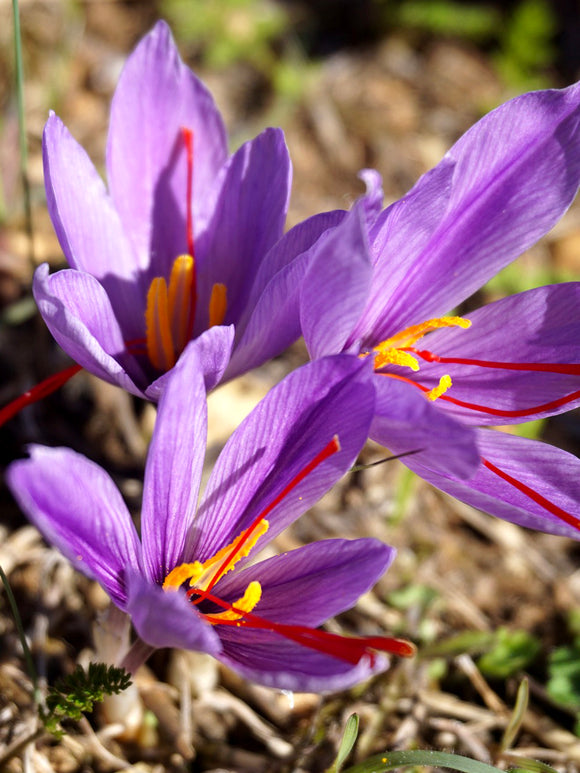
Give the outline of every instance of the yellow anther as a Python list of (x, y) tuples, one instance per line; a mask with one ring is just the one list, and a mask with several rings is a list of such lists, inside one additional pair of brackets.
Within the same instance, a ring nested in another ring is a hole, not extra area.
[[(265, 534), (269, 528), (269, 524), (267, 520), (262, 520), (254, 530), (249, 538), (245, 537), (251, 527), (245, 530), (229, 544), (220, 550), (203, 564), (204, 572), (195, 583), (189, 583), (205, 590), (214, 579), (215, 574), (220, 571), (219, 580), (235, 566), (237, 562), (248, 555), (261, 536)], [(241, 542), (241, 548), (233, 552), (236, 545)], [(229, 557), (228, 563), (222, 568), (224, 560)]]
[(375, 347), (376, 354), (374, 364), (375, 369), (379, 369), (387, 365), (393, 364), (411, 368), (414, 372), (419, 370), (419, 364), (416, 358), (410, 353), (391, 347), (383, 349), (383, 343), (379, 347)]
[[(201, 590), (206, 590), (211, 583), (215, 583), (235, 566), (239, 560), (247, 556), (260, 538), (267, 532), (269, 525), (268, 520), (262, 520), (254, 529), (249, 537), (245, 537), (251, 527), (245, 530), (236, 538), (203, 563), (196, 561), (192, 563), (185, 563), (177, 566), (167, 575), (162, 586), (164, 590), (177, 589), (188, 580), (191, 587), (195, 586)], [(240, 543), (240, 550), (233, 550)], [(229, 561), (224, 565), (225, 558)], [(219, 571), (219, 577), (215, 577)]]
[(419, 362), (411, 353), (405, 350), (410, 347), (426, 334), (440, 328), (457, 326), (466, 329), (472, 324), (469, 320), (459, 317), (450, 316), (428, 320), (420, 324), (411, 326), (383, 341), (372, 349), (376, 353), (374, 366), (375, 371), (388, 365), (397, 365), (409, 368), (414, 371), (419, 371)]
[(244, 613), (252, 611), (261, 599), (262, 591), (259, 581), (251, 581), (247, 587), (242, 597), (232, 604), (236, 611), (232, 609), (218, 613), (209, 615), (205, 615), (205, 619), (212, 624), (218, 624), (225, 621), (235, 621), (241, 619)]
[(176, 567), (167, 575), (163, 584), (163, 590), (176, 589), (180, 587), (186, 580), (192, 580), (195, 584), (196, 579), (200, 577), (204, 570), (203, 564), (196, 560), (195, 562), (187, 564), (182, 564)]
[(450, 375), (445, 375), (440, 378), (439, 385), (428, 391), (426, 394), (427, 399), (433, 401), (435, 400), (447, 391), (452, 385), (452, 381)]
[(212, 290), (209, 305), (209, 327), (211, 327), (222, 324), (226, 314), (227, 306), (227, 289), (225, 285), (221, 283), (215, 283), (212, 288)]
[(148, 357), (156, 369), (167, 372), (175, 363), (175, 355), (169, 317), (169, 310), (167, 286), (165, 279), (160, 276), (152, 280), (147, 296), (146, 319), (146, 338)]
[(411, 326), (401, 331), (385, 341), (380, 346), (384, 345), (399, 348), (403, 348), (411, 346), (426, 334), (440, 328), (453, 327), (459, 327), (467, 330), (471, 325), (471, 321), (457, 316), (445, 316), (447, 317), (435, 318), (423, 322), (417, 325)]
[(189, 255), (181, 255), (174, 262), (170, 277), (168, 295), (168, 306), (171, 319), (171, 329), (175, 349), (178, 355), (183, 351), (190, 338), (193, 325), (193, 320), (191, 316), (195, 308), (195, 300), (192, 296), (195, 278), (195, 266), (193, 257)]

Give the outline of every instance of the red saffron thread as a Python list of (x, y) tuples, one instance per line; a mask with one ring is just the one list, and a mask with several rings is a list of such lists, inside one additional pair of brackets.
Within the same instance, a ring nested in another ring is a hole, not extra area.
[[(417, 652), (413, 644), (407, 641), (390, 637), (347, 637), (306, 626), (277, 623), (239, 609), (208, 592), (194, 588), (187, 592), (188, 597), (199, 596), (192, 602), (197, 605), (203, 600), (207, 600), (224, 609), (230, 610), (242, 616), (239, 620), (220, 620), (218, 624), (264, 630), (276, 633), (296, 643), (356, 665), (366, 654), (374, 665), (374, 654), (371, 649), (380, 650), (403, 657), (411, 657)], [(200, 613), (205, 618), (211, 620), (213, 615)]]
[(491, 361), (475, 359), (450, 357), (439, 356), (427, 350), (421, 350), (411, 347), (407, 347), (403, 351), (409, 351), (427, 361), (445, 364), (455, 364), (472, 365), (487, 368), (512, 370), (516, 371), (556, 373), (566, 375), (580, 375), (580, 364), (538, 363), (514, 363), (498, 361)]
[(0, 410), (0, 427), (9, 420), (21, 410), (51, 394), (73, 377), (77, 373), (82, 370), (82, 366), (76, 364), (68, 368), (53, 375), (36, 385)]
[(188, 254), (195, 259), (194, 244), (193, 214), (192, 211), (193, 187), (194, 140), (193, 130), (182, 126), (182, 135), (186, 150), (187, 169), (186, 206), (186, 228), (187, 234)]
[(224, 571), (238, 553), (257, 527), (260, 522), (264, 520), (273, 509), (310, 473), (325, 460), (340, 450), (340, 442), (336, 434), (329, 443), (294, 477), (274, 499), (254, 520), (249, 528), (240, 537), (233, 547), (230, 553), (223, 562), (208, 586), (207, 591), (211, 591), (222, 575)]
[[(543, 404), (538, 405), (523, 409), (514, 410), (500, 409), (468, 402), (452, 397), (447, 394), (440, 395), (437, 399), (445, 401), (461, 407), (495, 416), (509, 418), (521, 418), (545, 411), (549, 411), (563, 406), (580, 398), (580, 389), (568, 395)], [(381, 373), (378, 375), (383, 375), (403, 381), (412, 385), (424, 392), (430, 391), (430, 388), (418, 382), (400, 375), (391, 373)]]
[[(580, 531), (580, 520), (562, 509), (525, 484), (507, 474), (485, 459), (481, 462), (491, 471), (513, 486), (549, 512)], [(524, 411), (501, 411), (471, 404), (443, 395), (437, 398), (472, 409), (479, 410), (501, 416), (519, 416), (550, 408), (552, 406), (562, 404), (574, 399), (574, 395), (580, 396), (580, 391), (564, 398), (539, 406), (534, 409), (528, 409)], [(396, 374), (386, 373), (382, 374), (405, 382), (415, 386), (425, 393), (430, 389), (410, 379)]]
[(564, 522), (580, 531), (580, 520), (564, 510), (522, 482), (516, 479), (493, 464), (486, 459), (482, 457), (482, 464), (493, 473), (514, 487), (537, 504)]

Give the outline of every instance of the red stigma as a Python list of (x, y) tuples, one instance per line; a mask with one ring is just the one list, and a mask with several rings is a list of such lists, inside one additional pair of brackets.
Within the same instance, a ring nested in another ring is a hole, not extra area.
[(537, 504), (556, 517), (576, 529), (580, 531), (580, 519), (572, 515), (555, 504), (536, 491), (499, 468), (495, 465), (486, 459), (482, 458), (482, 463), (486, 468), (519, 491)]
[(192, 210), (193, 196), (193, 174), (194, 152), (194, 139), (193, 130), (183, 127), (181, 130), (186, 152), (187, 173), (186, 202), (186, 226), (188, 253), (192, 258), (195, 258), (194, 241), (193, 214)]
[[(417, 652), (413, 644), (405, 640), (389, 637), (348, 637), (305, 626), (279, 623), (268, 620), (249, 612), (241, 610), (208, 592), (193, 588), (187, 594), (195, 606), (206, 599), (223, 609), (230, 610), (241, 616), (239, 620), (222, 620), (219, 624), (272, 632), (298, 644), (355, 665), (365, 656), (369, 657), (372, 666), (375, 660), (374, 649), (386, 652), (402, 657), (411, 657)], [(200, 614), (205, 618), (211, 619), (211, 615)]]
[(294, 477), (274, 499), (254, 520), (250, 526), (243, 534), (235, 544), (231, 552), (224, 561), (208, 586), (207, 590), (210, 591), (219, 580), (227, 566), (229, 566), (236, 555), (258, 526), (281, 501), (303, 480), (317, 467), (328, 458), (340, 450), (340, 442), (336, 434), (327, 445)]
[(38, 401), (51, 394), (63, 385), (82, 369), (81, 365), (76, 364), (64, 370), (49, 377), (43, 381), (36, 385), (0, 410), (0, 427), (24, 408)]

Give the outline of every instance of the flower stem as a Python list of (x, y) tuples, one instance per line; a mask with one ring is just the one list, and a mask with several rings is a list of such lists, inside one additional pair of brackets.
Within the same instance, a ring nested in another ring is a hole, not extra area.
[(4, 586), (12, 612), (14, 620), (21, 643), (28, 673), (33, 685), (33, 689), (34, 701), (40, 709), (42, 704), (42, 700), (38, 683), (38, 679), (31, 652), (27, 641), (18, 607), (7, 577), (0, 565), (0, 578)]
[(28, 174), (28, 162), (24, 100), (24, 75), (22, 53), (22, 44), (19, 7), (18, 0), (13, 0), (14, 53), (15, 57), (16, 85), (19, 132), (20, 158), (20, 169), (23, 188), (26, 230), (28, 238), (28, 255), (31, 267), (35, 268), (33, 237), (32, 212), (31, 204), (30, 185)]
[(147, 644), (140, 639), (137, 639), (123, 659), (120, 666), (133, 675), (137, 671), (140, 666), (144, 664), (151, 654), (154, 652), (155, 648)]

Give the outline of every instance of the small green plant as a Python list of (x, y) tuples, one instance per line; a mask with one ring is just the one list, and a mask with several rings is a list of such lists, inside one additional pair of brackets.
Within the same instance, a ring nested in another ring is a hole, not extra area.
[(492, 678), (505, 679), (521, 670), (534, 660), (541, 648), (540, 640), (523, 630), (510, 631), (504, 628), (499, 628), (494, 643), (491, 649), (479, 658), (478, 666), (484, 675)]
[(128, 688), (131, 683), (131, 677), (124, 669), (101, 663), (90, 663), (87, 672), (79, 664), (71, 674), (57, 681), (55, 685), (49, 688), (45, 708), (40, 708), (40, 718), (47, 731), (59, 737), (63, 734), (60, 722), (66, 719), (77, 720), (81, 719), (83, 713), (92, 711), (94, 703), (103, 701), (106, 695), (118, 694)]
[(549, 80), (542, 72), (554, 61), (555, 49), (553, 41), (556, 25), (553, 9), (546, 0), (522, 0), (516, 7), (511, 17), (507, 21), (501, 43), (501, 50), (494, 59), (500, 74), (508, 85), (519, 89), (544, 88), (550, 85)]
[[(27, 669), (33, 686), (34, 698), (43, 729), (59, 738), (64, 734), (60, 723), (66, 719), (79, 720), (84, 712), (91, 712), (95, 702), (102, 702), (106, 695), (119, 694), (131, 685), (131, 676), (125, 669), (101, 663), (90, 663), (86, 672), (80, 665), (69, 675), (57, 681), (54, 686), (49, 687), (45, 702), (43, 702), (38, 685), (38, 677), (27, 641), (18, 607), (6, 574), (0, 566), (0, 580), (4, 587), (22, 646)], [(34, 737), (40, 734), (38, 730), (33, 733)]]

